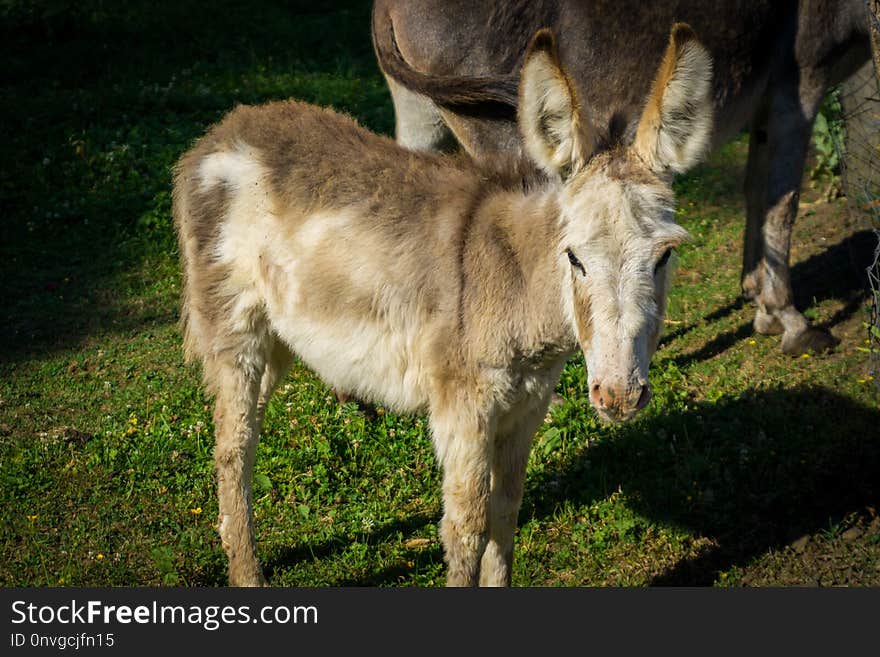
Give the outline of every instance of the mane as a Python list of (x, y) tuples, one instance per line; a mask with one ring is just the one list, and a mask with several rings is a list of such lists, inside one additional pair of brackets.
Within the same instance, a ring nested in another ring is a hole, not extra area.
[[(491, 158), (476, 159), (462, 150), (452, 154), (438, 156), (454, 162), (457, 167), (471, 172), (495, 191), (517, 191), (528, 193), (547, 186), (553, 183), (553, 179), (531, 159), (522, 153), (503, 153)], [(601, 160), (613, 159), (627, 150), (629, 139), (625, 132), (616, 130), (617, 126), (610, 126), (609, 133), (602, 135), (588, 163)]]
[(471, 167), (481, 180), (485, 181), (491, 189), (499, 191), (516, 191), (526, 193), (545, 187), (552, 182), (548, 175), (526, 156), (519, 154), (515, 155), (511, 154), (497, 157), (490, 160), (474, 160), (469, 158)]

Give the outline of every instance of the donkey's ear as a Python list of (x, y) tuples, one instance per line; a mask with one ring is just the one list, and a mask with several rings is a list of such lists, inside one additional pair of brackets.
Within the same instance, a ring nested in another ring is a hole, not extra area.
[(518, 121), (527, 154), (543, 169), (550, 174), (565, 178), (580, 169), (589, 159), (595, 147), (596, 138), (594, 129), (582, 114), (573, 86), (560, 65), (555, 38), (549, 29), (542, 29), (536, 33), (526, 53), (520, 80)]
[(638, 126), (633, 148), (657, 172), (669, 171), (681, 173), (693, 166), (703, 157), (710, 145), (713, 117), (711, 90), (712, 72), (712, 60), (705, 48), (699, 43), (693, 30), (687, 24), (679, 23), (673, 26), (668, 47), (657, 73)]

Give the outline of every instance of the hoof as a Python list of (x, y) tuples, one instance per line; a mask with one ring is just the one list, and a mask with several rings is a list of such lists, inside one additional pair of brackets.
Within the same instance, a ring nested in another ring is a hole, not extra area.
[(230, 570), (228, 579), (230, 587), (265, 587), (269, 586), (268, 582), (258, 565), (256, 570), (250, 569), (244, 572), (237, 572)]
[(760, 310), (758, 310), (753, 325), (756, 332), (763, 335), (778, 335), (784, 333), (784, 327), (781, 321), (773, 315)]
[(229, 584), (230, 587), (255, 588), (268, 587), (269, 585), (267, 580), (261, 574), (261, 576), (244, 580), (234, 580), (230, 579)]
[(358, 410), (362, 412), (367, 420), (375, 420), (377, 417), (376, 407), (371, 403), (362, 401), (344, 392), (338, 390), (334, 388), (332, 391), (336, 398), (339, 404), (355, 403), (358, 407)]
[(798, 356), (809, 351), (818, 353), (832, 350), (839, 344), (840, 340), (825, 330), (816, 328), (810, 328), (790, 337), (786, 336), (783, 340), (782, 345), (782, 352), (791, 355)]
[(338, 404), (345, 404), (352, 400), (352, 397), (348, 394), (333, 387), (332, 391), (337, 400)]

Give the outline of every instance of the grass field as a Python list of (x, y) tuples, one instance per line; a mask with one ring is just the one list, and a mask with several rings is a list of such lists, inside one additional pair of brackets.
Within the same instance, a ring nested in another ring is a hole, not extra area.
[[(369, 3), (350, 1), (319, 10), (310, 2), (205, 3), (85, 2), (0, 2), (0, 29), (7, 54), (0, 87), (3, 175), (0, 181), (0, 287), (4, 312), (0, 339), (0, 586), (223, 585), (226, 560), (216, 534), (210, 401), (200, 391), (198, 369), (184, 365), (177, 323), (180, 276), (170, 216), (170, 167), (193, 140), (234, 105), (293, 96), (347, 111), (374, 130), (390, 134), (394, 122), (389, 96), (375, 64), (369, 37)], [(842, 339), (831, 355), (782, 356), (777, 339), (752, 335), (752, 309), (739, 300), (745, 142), (740, 138), (677, 184), (680, 221), (695, 238), (681, 250), (664, 341), (652, 364), (653, 402), (633, 424), (602, 426), (585, 400), (583, 359), (572, 359), (557, 390), (565, 402), (553, 408), (535, 441), (516, 541), (515, 585), (880, 585), (880, 400), (866, 350), (867, 286), (864, 274), (875, 245), (868, 220), (806, 185), (793, 243), (793, 278), (803, 312)], [(338, 404), (329, 389), (299, 365), (285, 381), (269, 409), (256, 465), (256, 516), (260, 556), (273, 585), (440, 585), (445, 575), (437, 532), (440, 480), (423, 419)]]

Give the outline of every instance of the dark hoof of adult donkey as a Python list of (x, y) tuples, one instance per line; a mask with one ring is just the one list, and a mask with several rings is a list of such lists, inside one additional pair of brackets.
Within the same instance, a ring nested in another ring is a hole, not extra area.
[(784, 337), (782, 343), (782, 351), (786, 354), (796, 356), (812, 351), (818, 353), (832, 351), (841, 341), (825, 329), (812, 327), (790, 337)]
[[(783, 335), (782, 344), (783, 353), (794, 356), (798, 356), (809, 351), (819, 353), (833, 350), (841, 341), (825, 329), (807, 326), (800, 331), (792, 330), (786, 332), (783, 324), (777, 317), (758, 309), (753, 325), (756, 332), (763, 335)], [(806, 324), (805, 319), (800, 320)]]

